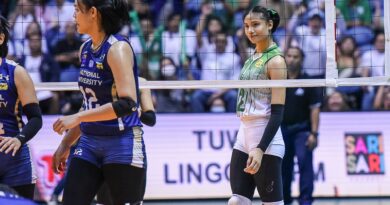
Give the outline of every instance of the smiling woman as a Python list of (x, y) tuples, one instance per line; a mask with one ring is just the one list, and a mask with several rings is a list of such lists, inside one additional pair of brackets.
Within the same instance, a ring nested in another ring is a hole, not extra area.
[[(239, 91), (237, 105), (237, 113), (240, 118), (241, 123), (232, 155), (230, 170), (230, 182), (233, 194), (228, 203), (230, 205), (250, 205), (256, 186), (264, 204), (283, 204), (281, 167), (285, 149), (280, 127), (283, 114), (285, 98), (285, 88), (241, 88)], [(286, 79), (286, 65), (282, 53), (276, 44), (272, 40), (272, 33), (276, 30), (280, 19), (278, 13), (274, 11), (257, 5), (244, 15), (244, 23), (245, 33), (248, 38), (256, 47), (256, 51), (245, 63), (240, 75), (240, 80), (279, 80)]]

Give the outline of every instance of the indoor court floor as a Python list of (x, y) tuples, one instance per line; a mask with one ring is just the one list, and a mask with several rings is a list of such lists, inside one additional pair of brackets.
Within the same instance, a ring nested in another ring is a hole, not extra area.
[[(318, 199), (312, 204), (315, 205), (390, 205), (390, 198), (375, 198), (365, 199), (356, 198), (352, 199)], [(219, 200), (205, 201), (207, 200), (196, 201), (190, 200), (192, 201), (148, 201), (144, 202), (144, 205), (225, 205), (227, 204), (227, 200)], [(252, 205), (259, 205), (261, 204), (259, 200), (255, 200)], [(291, 205), (299, 205), (298, 202), (295, 202)]]

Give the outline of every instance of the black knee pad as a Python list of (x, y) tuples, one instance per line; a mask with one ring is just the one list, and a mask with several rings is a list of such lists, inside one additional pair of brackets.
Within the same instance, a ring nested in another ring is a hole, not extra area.
[(260, 197), (263, 202), (278, 202), (283, 200), (283, 194), (282, 173), (281, 169), (282, 163), (282, 158), (272, 155), (264, 155), (262, 159), (261, 167), (254, 177), (255, 181)]

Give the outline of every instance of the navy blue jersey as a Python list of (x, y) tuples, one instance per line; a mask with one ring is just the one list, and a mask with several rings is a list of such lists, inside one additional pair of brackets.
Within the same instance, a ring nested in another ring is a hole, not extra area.
[(21, 128), (24, 126), (21, 115), (22, 115), (22, 107), (18, 95), (14, 79), (14, 72), (17, 64), (14, 62), (3, 58), (0, 67), (0, 136), (4, 136), (11, 137), (15, 136), (19, 133)]
[[(17, 64), (14, 62), (3, 58), (0, 67), (0, 136), (12, 137), (16, 136), (24, 125), (21, 115), (22, 115), (22, 108), (17, 91), (14, 74)], [(0, 183), (6, 184), (10, 186), (17, 186), (35, 183), (36, 177), (32, 166), (29, 148), (27, 144), (25, 144), (20, 149), (15, 156), (11, 156), (11, 154), (0, 153)], [(0, 197), (0, 204), (6, 204), (5, 199)], [(14, 201), (7, 203), (10, 204), (18, 204), (13, 202)]]
[[(107, 55), (110, 48), (113, 44), (119, 41), (129, 42), (126, 38), (119, 35), (111, 35), (105, 40), (100, 48), (96, 51), (92, 51), (92, 42), (90, 39), (83, 45), (81, 53), (81, 64), (79, 80), (79, 88), (84, 97), (83, 104), (84, 111), (85, 110), (96, 108), (107, 103), (118, 101), (118, 96), (112, 71), (107, 61)], [(98, 135), (100, 136), (119, 135), (131, 130), (132, 127), (137, 126), (142, 126), (137, 112), (135, 112), (130, 115), (112, 120), (93, 122), (85, 122), (81, 123), (81, 132), (87, 135)], [(135, 60), (135, 57), (133, 53), (134, 63), (134, 67), (125, 69), (133, 69), (133, 73), (136, 85), (137, 98), (139, 98), (138, 79), (138, 71)]]

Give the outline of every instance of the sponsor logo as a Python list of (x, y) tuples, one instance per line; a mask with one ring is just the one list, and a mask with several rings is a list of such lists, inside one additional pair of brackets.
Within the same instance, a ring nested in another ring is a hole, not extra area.
[(82, 156), (82, 149), (81, 148), (77, 148), (76, 150), (75, 148), (74, 155)]
[(385, 174), (384, 154), (384, 150), (383, 137), (382, 133), (345, 133), (346, 160), (347, 174), (350, 175), (381, 175)]

